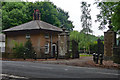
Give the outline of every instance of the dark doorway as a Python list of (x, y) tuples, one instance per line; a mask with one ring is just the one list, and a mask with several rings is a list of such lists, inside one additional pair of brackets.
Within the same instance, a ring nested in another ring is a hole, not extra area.
[(57, 45), (53, 44), (52, 49), (53, 53), (53, 57), (55, 57), (56, 50), (56, 46)]

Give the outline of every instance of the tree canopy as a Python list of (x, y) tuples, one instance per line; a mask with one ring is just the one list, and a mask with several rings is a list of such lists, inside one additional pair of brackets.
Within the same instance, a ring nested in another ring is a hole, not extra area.
[(60, 8), (59, 8), (51, 2), (47, 1), (43, 1), (41, 2), (34, 2), (36, 3), (30, 2), (2, 2), (2, 28), (3, 30), (6, 29), (22, 24), (27, 22), (33, 20), (33, 15), (34, 9), (39, 9), (40, 13), (40, 16), (41, 20), (56, 26), (59, 27), (64, 24), (65, 28), (70, 31), (71, 30), (73, 30), (74, 26), (72, 25), (72, 21), (68, 20), (69, 17), (68, 12), (65, 11)]
[[(94, 42), (97, 42), (97, 40), (99, 37), (93, 36), (95, 35), (86, 34), (82, 32), (75, 31), (71, 31), (70, 34), (70, 39), (71, 41), (74, 40), (79, 43), (78, 44), (79, 49), (83, 49), (84, 48), (88, 49), (90, 44)], [(103, 38), (103, 36), (100, 37), (102, 40)], [(89, 41), (88, 39), (89, 36)], [(85, 37), (86, 36), (88, 37)]]
[(101, 23), (99, 27), (99, 29), (104, 29), (106, 24), (109, 22), (107, 21), (111, 19), (113, 27), (113, 30), (117, 32), (119, 29), (120, 31), (120, 2), (97, 2), (96, 0), (96, 3), (98, 7), (100, 10), (100, 14), (97, 15), (97, 20), (95, 20)]

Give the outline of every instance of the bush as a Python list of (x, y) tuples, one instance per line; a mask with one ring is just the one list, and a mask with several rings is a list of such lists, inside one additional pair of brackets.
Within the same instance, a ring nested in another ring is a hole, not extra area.
[[(35, 54), (34, 55), (35, 52), (33, 46), (32, 48), (32, 44), (30, 40), (27, 40), (24, 46), (22, 43), (18, 44), (18, 43), (14, 41), (15, 47), (13, 49), (13, 57), (16, 58), (34, 58)], [(25, 53), (25, 54), (24, 55), (24, 53)]]
[(22, 43), (19, 44), (15, 43), (15, 47), (13, 49), (13, 54), (14, 58), (23, 58), (24, 56), (24, 49), (25, 49)]
[(97, 53), (98, 48), (97, 47), (97, 42), (93, 42), (95, 43), (91, 43), (90, 46), (90, 53)]
[(24, 48), (25, 46), (25, 51), (24, 51), (26, 59), (27, 58), (34, 58), (35, 53), (34, 55), (35, 52), (34, 47), (33, 49), (32, 44), (30, 40), (26, 40), (28, 41), (26, 42)]
[[(98, 43), (96, 42), (92, 43), (90, 45), (90, 52), (93, 53), (98, 53)], [(102, 41), (99, 46), (99, 53), (104, 53), (104, 43)]]

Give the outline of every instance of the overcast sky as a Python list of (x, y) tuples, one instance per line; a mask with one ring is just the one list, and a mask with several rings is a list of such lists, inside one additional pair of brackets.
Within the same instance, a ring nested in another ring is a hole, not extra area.
[[(92, 23), (92, 30), (94, 31), (93, 34), (97, 36), (103, 35), (105, 33), (103, 32), (107, 30), (107, 29), (103, 31), (99, 30), (98, 29), (99, 23), (96, 23), (94, 22), (96, 18), (96, 15), (99, 14), (99, 9), (97, 9), (96, 5), (93, 5), (93, 4), (95, 0), (49, 0), (52, 2), (58, 7), (59, 7), (65, 11), (69, 12), (69, 13), (70, 18), (68, 19), (72, 21), (74, 26), (75, 26), (74, 30), (80, 31), (82, 29), (80, 20), (81, 12), (81, 7), (80, 9), (81, 3), (82, 1), (86, 1), (86, 2), (91, 4), (91, 9)], [(31, 2), (40, 1), (45, 1), (43, 0), (27, 0)]]

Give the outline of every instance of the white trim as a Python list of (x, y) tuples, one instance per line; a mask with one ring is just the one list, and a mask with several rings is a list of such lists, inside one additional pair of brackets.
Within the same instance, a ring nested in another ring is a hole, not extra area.
[[(45, 54), (48, 54), (49, 52), (49, 43), (45, 44)], [(47, 50), (46, 52), (46, 48), (47, 46)]]
[(55, 55), (57, 50), (56, 44), (52, 44), (52, 47), (55, 46)]

